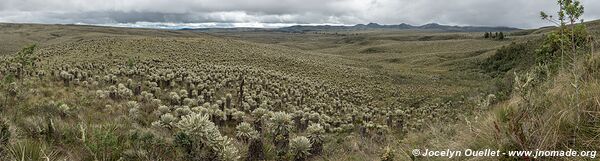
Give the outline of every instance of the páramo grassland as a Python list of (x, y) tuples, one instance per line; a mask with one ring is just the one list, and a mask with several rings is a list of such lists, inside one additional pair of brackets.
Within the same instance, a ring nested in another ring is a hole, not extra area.
[[(503, 32), (501, 38), (489, 32), (455, 32), (436, 30), (401, 30), (391, 29), (323, 30), (304, 32), (288, 32), (266, 29), (159, 30), (72, 25), (0, 24), (0, 160), (297, 160), (445, 160), (449, 158), (429, 158), (411, 155), (411, 149), (441, 149), (556, 150), (569, 149), (600, 150), (600, 81), (600, 65), (595, 37), (600, 36), (600, 21), (590, 21), (579, 24)], [(490, 159), (497, 160), (532, 159), (506, 156)]]

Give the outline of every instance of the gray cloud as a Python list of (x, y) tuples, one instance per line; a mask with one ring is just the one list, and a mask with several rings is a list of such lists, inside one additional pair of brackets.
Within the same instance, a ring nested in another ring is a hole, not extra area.
[[(464, 25), (499, 26), (511, 26), (525, 28), (541, 27), (548, 24), (538, 18), (539, 11), (556, 12), (555, 0), (407, 0), (101, 0), (0, 0), (0, 22), (56, 23), (119, 24), (142, 22), (181, 23), (216, 23), (220, 24), (229, 23), (247, 24), (266, 23), (283, 24), (287, 23), (294, 24), (352, 24), (374, 22), (388, 24), (408, 23), (418, 25), (433, 22), (444, 24)], [(586, 8), (585, 19), (600, 19), (600, 11), (593, 8), (600, 8), (600, 0), (581, 0)]]

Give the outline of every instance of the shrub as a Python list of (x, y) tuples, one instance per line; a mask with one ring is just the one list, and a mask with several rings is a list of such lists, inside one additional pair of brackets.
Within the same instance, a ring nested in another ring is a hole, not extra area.
[(291, 123), (292, 125), (291, 117), (290, 115), (284, 112), (276, 112), (270, 120), (273, 127), (273, 131), (272, 132), (273, 134), (275, 147), (277, 148), (277, 156), (282, 159), (287, 152), (289, 144), (289, 135), (290, 131), (292, 128)]
[(118, 84), (118, 96), (123, 99), (131, 97), (133, 94), (132, 90), (131, 90), (124, 85), (122, 84)]
[(20, 88), (19, 84), (16, 83), (18, 82), (14, 82), (10, 83), (7, 89), (8, 94), (12, 97), (16, 97), (19, 93), (20, 92)]
[(159, 99), (152, 99), (150, 102), (150, 103), (153, 107), (158, 108), (160, 105), (161, 107), (162, 101)]
[(254, 118), (254, 126), (256, 130), (260, 133), (262, 133), (263, 120), (265, 120), (268, 112), (266, 109), (261, 108), (257, 108), (251, 113)]
[(109, 86), (108, 90), (107, 90), (111, 99), (116, 100), (122, 99), (126, 99), (132, 96), (133, 94), (132, 90), (128, 89), (124, 84), (118, 84), (115, 88), (114, 84), (113, 86)]
[(189, 156), (194, 158), (187, 158), (194, 160), (213, 160), (217, 159), (224, 160), (234, 160), (238, 158), (237, 154), (237, 149), (231, 144), (230, 139), (221, 135), (217, 127), (214, 123), (210, 121), (208, 115), (196, 114), (192, 114), (183, 117), (176, 125), (181, 131), (185, 136), (189, 137), (188, 141), (192, 143), (185, 146), (192, 146), (191, 149), (187, 149)]
[(310, 151), (310, 153), (314, 155), (318, 155), (321, 154), (322, 150), (323, 150), (324, 136), (325, 131), (321, 125), (319, 124), (312, 124), (307, 128), (308, 138), (312, 145), (312, 147)]
[(579, 49), (588, 47), (589, 43), (588, 40), (589, 34), (585, 26), (580, 24), (576, 24), (578, 25), (573, 25), (572, 29), (566, 27), (562, 27), (558, 29), (560, 31), (554, 31), (548, 34), (543, 41), (541, 47), (536, 50), (537, 62), (546, 65), (550, 65), (553, 70), (557, 66), (561, 64), (571, 63), (575, 60), (573, 54), (577, 57), (578, 52), (573, 53), (569, 48), (574, 47)]
[(242, 141), (246, 143), (252, 139), (258, 137), (258, 133), (249, 123), (243, 122), (236, 127), (236, 137)]
[(162, 115), (161, 115), (158, 121), (153, 122), (152, 125), (153, 126), (157, 127), (170, 128), (168, 129), (172, 128), (172, 127), (174, 123), (177, 119), (178, 118), (174, 117), (171, 113), (166, 113)]
[(107, 97), (108, 96), (108, 92), (101, 90), (97, 90), (96, 92), (96, 96), (101, 99), (103, 99)]
[(141, 112), (140, 105), (135, 101), (128, 101), (125, 105), (126, 107), (129, 111), (129, 116), (134, 120), (139, 121), (141, 120), (143, 115), (142, 114), (142, 110)]
[[(29, 70), (35, 66), (35, 62), (40, 59), (37, 59), (37, 56), (34, 55), (34, 51), (37, 46), (35, 43), (24, 48), (16, 54), (16, 62), (24, 67), (20, 70)], [(21, 77), (21, 74), (16, 75), (18, 76)]]
[(171, 99), (171, 104), (174, 105), (179, 105), (180, 103), (181, 97), (175, 92), (170, 92), (169, 95), (170, 101)]
[(74, 76), (68, 72), (66, 71), (61, 71), (60, 73), (60, 77), (64, 84), (65, 85), (69, 85), (69, 82), (73, 80), (74, 78)]
[(143, 91), (139, 94), (141, 94), (144, 102), (151, 102), (154, 98), (154, 94), (151, 93), (146, 91)]
[(493, 76), (501, 76), (510, 70), (515, 69), (525, 69), (535, 65), (536, 59), (540, 59), (536, 55), (536, 49), (539, 44), (537, 41), (529, 41), (524, 43), (511, 43), (510, 45), (504, 46), (497, 50), (495, 54), (485, 60), (481, 65), (484, 70), (489, 73)]
[(164, 114), (169, 113), (171, 112), (171, 108), (167, 106), (163, 105), (159, 105), (161, 106), (158, 106), (157, 110), (160, 114), (160, 115)]
[(391, 146), (386, 146), (383, 150), (383, 151), (380, 156), (381, 161), (394, 161), (395, 155), (395, 151), (391, 148), (389, 147)]
[(230, 142), (233, 140), (226, 136), (223, 136), (220, 140), (220, 141), (216, 148), (217, 148), (217, 151), (219, 151), (219, 157), (218, 155), (219, 160), (224, 161), (235, 161), (239, 160), (240, 157), (238, 153), (239, 153), (236, 147)]
[(235, 121), (239, 122), (243, 121), (243, 117), (247, 114), (244, 113), (246, 112), (234, 110), (231, 115), (232, 118), (231, 119)]
[(311, 144), (308, 138), (307, 138), (303, 136), (299, 136), (291, 140), (290, 146), (291, 148), (291, 152), (293, 156), (295, 161), (303, 161), (307, 159), (307, 158), (310, 154)]
[(180, 93), (178, 93), (181, 98), (187, 98), (188, 96), (188, 91), (183, 89), (178, 92)]
[(192, 114), (194, 112), (187, 106), (185, 106), (179, 107), (177, 105), (174, 111), (177, 117), (180, 117)]
[(69, 107), (68, 105), (63, 103), (64, 104), (60, 104), (58, 107), (58, 108), (63, 116), (69, 115), (73, 112), (74, 108)]
[(191, 98), (184, 98), (183, 101), (183, 105), (190, 106), (196, 106), (198, 105), (196, 100)]

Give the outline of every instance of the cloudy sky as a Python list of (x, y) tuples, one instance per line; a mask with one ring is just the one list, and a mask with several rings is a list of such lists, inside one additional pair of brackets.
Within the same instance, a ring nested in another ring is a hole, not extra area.
[[(277, 27), (292, 24), (353, 24), (374, 22), (384, 24), (392, 24), (407, 23), (415, 25), (420, 25), (433, 22), (443, 24), (455, 25), (506, 26), (525, 28), (530, 28), (551, 25), (538, 19), (539, 11), (553, 12), (557, 11), (556, 0), (0, 0), (0, 22), (25, 23), (74, 23), (116, 25), (127, 26), (131, 24), (159, 24), (163, 26), (186, 24), (192, 27), (232, 27), (239, 26), (262, 27)], [(600, 19), (600, 0), (581, 0), (586, 10), (584, 18), (588, 20)]]

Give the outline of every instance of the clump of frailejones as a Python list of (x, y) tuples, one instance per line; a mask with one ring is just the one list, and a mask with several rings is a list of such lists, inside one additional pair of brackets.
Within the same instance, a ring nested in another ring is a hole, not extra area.
[(227, 136), (222, 136), (219, 131), (217, 126), (209, 120), (209, 116), (201, 114), (192, 114), (185, 116), (175, 125), (181, 130), (176, 136), (176, 143), (186, 151), (186, 156), (188, 160), (236, 160), (239, 158), (237, 149), (233, 145)]
[(310, 153), (313, 155), (318, 155), (322, 153), (324, 140), (324, 136), (325, 131), (321, 125), (319, 124), (312, 124), (307, 128), (308, 138), (312, 146), (310, 150)]
[(276, 149), (277, 156), (281, 159), (284, 157), (288, 150), (289, 142), (289, 134), (291, 127), (292, 129), (291, 122), (291, 116), (288, 114), (284, 112), (276, 112), (271, 119), (271, 123), (273, 127), (273, 141), (277, 150)]
[(263, 144), (262, 140), (259, 136), (259, 134), (249, 123), (243, 122), (235, 128), (237, 129), (236, 136), (239, 139), (243, 142), (248, 143), (248, 148), (246, 160), (251, 161), (264, 160), (263, 148)]
[(294, 161), (303, 161), (307, 159), (310, 154), (311, 144), (308, 138), (307, 138), (303, 136), (299, 136), (291, 140), (291, 152)]
[(245, 143), (246, 143), (251, 139), (255, 137), (258, 137), (258, 133), (249, 123), (243, 122), (236, 127), (236, 137), (241, 141)]

